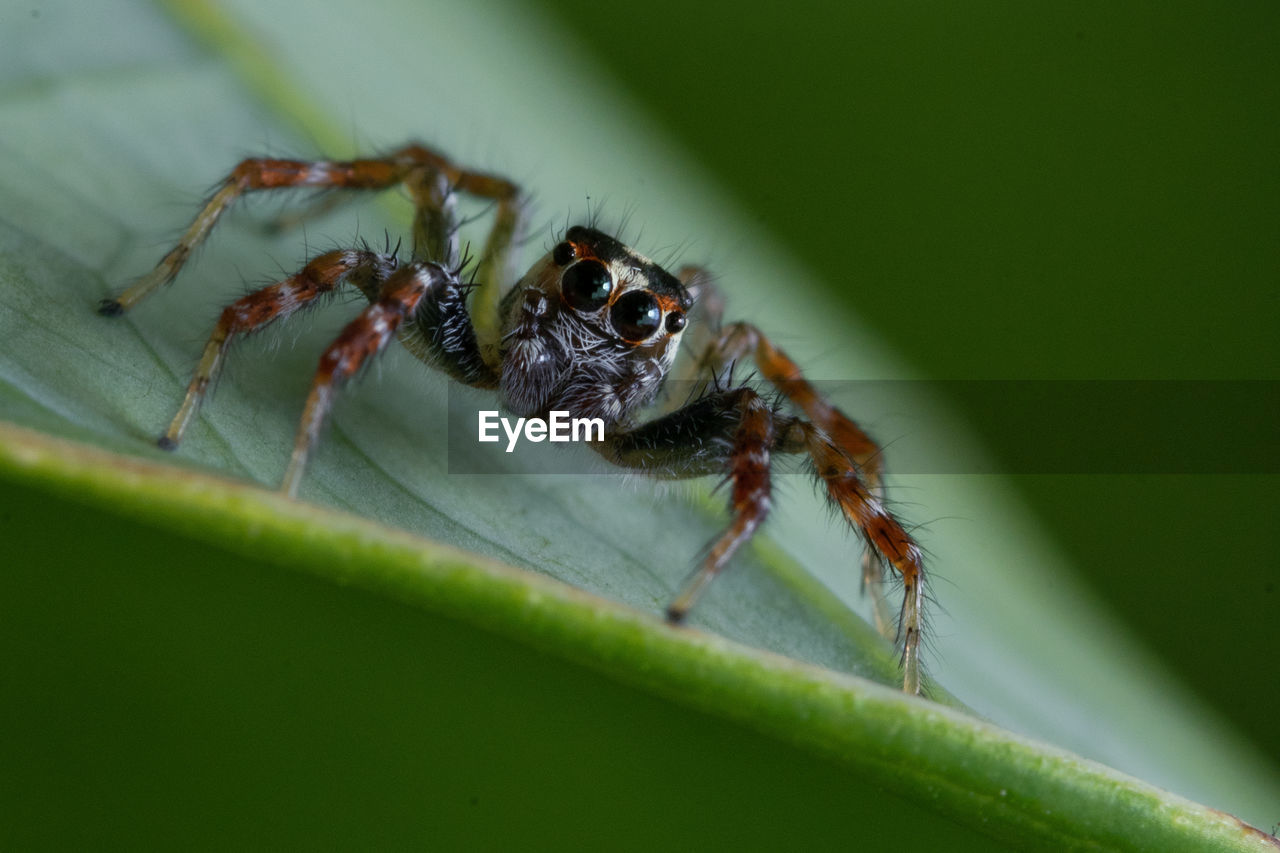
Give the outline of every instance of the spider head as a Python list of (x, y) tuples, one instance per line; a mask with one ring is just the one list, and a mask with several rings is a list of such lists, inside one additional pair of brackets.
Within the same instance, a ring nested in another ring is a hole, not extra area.
[(580, 417), (601, 417), (610, 425), (653, 400), (673, 362), (693, 299), (679, 279), (609, 235), (584, 226), (569, 228), (563, 240), (538, 262), (505, 299), (502, 348), (502, 391), (507, 407), (521, 416), (560, 409)]

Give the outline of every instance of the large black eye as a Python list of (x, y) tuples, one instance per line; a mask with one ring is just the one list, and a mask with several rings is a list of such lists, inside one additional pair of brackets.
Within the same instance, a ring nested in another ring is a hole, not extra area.
[(636, 342), (643, 341), (652, 335), (660, 326), (662, 314), (657, 302), (653, 295), (647, 291), (635, 290), (622, 295), (613, 305), (610, 315), (614, 329), (626, 340)]
[(587, 312), (598, 310), (607, 302), (612, 288), (612, 278), (604, 264), (596, 260), (587, 259), (574, 264), (565, 270), (561, 278), (561, 288), (565, 301), (576, 310)]

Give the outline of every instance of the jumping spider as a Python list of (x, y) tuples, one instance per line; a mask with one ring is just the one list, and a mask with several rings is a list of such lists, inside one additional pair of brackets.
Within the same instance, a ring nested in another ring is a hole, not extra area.
[[(609, 235), (576, 225), (503, 296), (501, 275), (521, 219), (520, 189), (502, 177), (462, 168), (434, 151), (413, 143), (387, 156), (341, 162), (249, 158), (231, 170), (171, 252), (118, 297), (102, 300), (100, 314), (119, 315), (174, 278), (231, 204), (248, 191), (294, 188), (384, 190), (401, 184), (416, 205), (411, 258), (363, 247), (324, 252), (287, 278), (227, 305), (213, 330), (179, 410), (158, 445), (172, 450), (190, 424), (233, 339), (280, 320), (347, 283), (359, 289), (370, 303), (321, 356), (281, 489), (294, 496), (338, 386), (397, 337), (420, 360), (465, 384), (497, 391), (504, 407), (518, 415), (545, 417), (552, 409), (605, 420), (606, 435), (591, 447), (615, 465), (668, 480), (720, 474), (730, 483), (732, 521), (665, 612), (670, 622), (681, 622), (700, 593), (763, 522), (771, 507), (772, 454), (806, 454), (831, 504), (869, 544), (862, 562), (863, 582), (877, 598), (877, 620), (886, 631), (879, 593), (882, 562), (896, 570), (905, 587), (899, 622), (905, 692), (921, 692), (920, 639), (924, 581), (921, 551), (880, 499), (880, 449), (853, 421), (819, 395), (791, 360), (750, 323), (719, 324), (718, 300), (702, 270), (687, 267), (673, 275)], [(750, 387), (713, 387), (682, 407), (644, 423), (636, 415), (656, 399), (668, 376), (695, 303), (700, 303), (702, 326), (688, 331), (702, 338), (693, 364), (712, 373), (747, 357), (804, 418), (784, 413)], [(497, 210), (471, 283), (461, 278), (454, 198), (458, 191), (490, 201)]]

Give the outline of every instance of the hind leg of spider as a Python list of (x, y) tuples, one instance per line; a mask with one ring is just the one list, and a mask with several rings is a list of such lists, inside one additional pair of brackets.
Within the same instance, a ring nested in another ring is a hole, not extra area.
[[(811, 422), (828, 435), (833, 442), (859, 466), (861, 476), (872, 496), (878, 500), (882, 498), (883, 458), (880, 447), (856, 422), (826, 400), (804, 377), (796, 363), (754, 326), (746, 323), (735, 323), (724, 327), (714, 339), (702, 347), (697, 364), (703, 373), (716, 371), (745, 357), (752, 358), (763, 376), (804, 412)], [(883, 565), (875, 550), (869, 548), (863, 551), (860, 564), (862, 587), (871, 598), (876, 627), (882, 635), (893, 639), (896, 632), (884, 590)], [(697, 276), (699, 272), (694, 268), (683, 275)]]
[(466, 312), (465, 299), (468, 286), (459, 281), (456, 272), (433, 262), (417, 261), (398, 269), (383, 281), (378, 293), (369, 306), (343, 330), (322, 355), (310, 389), (281, 488), (287, 495), (295, 496), (308, 459), (317, 441), (339, 386), (353, 377), (396, 336), (413, 327), (422, 349), (414, 354), (459, 379), (483, 387), (494, 387), (498, 380), (482, 359)]
[(317, 257), (292, 276), (243, 297), (224, 309), (206, 345), (179, 410), (157, 444), (164, 449), (175, 449), (219, 372), (230, 345), (237, 336), (259, 330), (308, 306), (323, 294), (331, 292), (346, 280), (366, 288), (366, 280), (379, 281), (384, 279), (398, 266), (395, 256), (357, 250), (335, 250)]
[(518, 187), (502, 178), (458, 167), (441, 155), (421, 145), (410, 144), (387, 156), (343, 161), (312, 161), (252, 158), (243, 161), (224, 179), (175, 245), (154, 268), (116, 297), (102, 300), (98, 312), (108, 316), (116, 316), (131, 308), (152, 292), (173, 280), (197, 247), (203, 243), (221, 216), (241, 196), (251, 192), (296, 188), (384, 190), (402, 182), (411, 184), (429, 174), (441, 174), (451, 187), (499, 202), (499, 209), (484, 261), (491, 266), (502, 262), (516, 226)]

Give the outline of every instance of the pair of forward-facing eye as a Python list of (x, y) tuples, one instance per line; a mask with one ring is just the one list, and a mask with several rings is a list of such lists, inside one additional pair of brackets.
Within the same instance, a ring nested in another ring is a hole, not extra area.
[[(564, 300), (578, 312), (591, 313), (599, 310), (607, 304), (613, 289), (613, 277), (607, 266), (598, 260), (590, 258), (571, 263), (561, 275), (561, 288)], [(624, 340), (637, 343), (649, 339), (662, 325), (662, 310), (653, 294), (646, 290), (631, 290), (617, 297), (610, 310), (610, 321), (614, 329)], [(667, 317), (666, 328), (669, 333), (678, 332), (686, 324), (683, 313), (674, 312)], [(557, 246), (557, 259), (573, 251), (561, 253)]]

